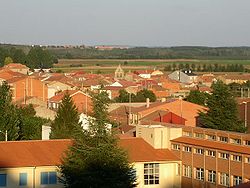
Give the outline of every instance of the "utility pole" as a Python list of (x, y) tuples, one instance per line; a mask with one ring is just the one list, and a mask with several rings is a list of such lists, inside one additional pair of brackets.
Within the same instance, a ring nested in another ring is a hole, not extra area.
[(247, 102), (245, 101), (243, 102), (244, 106), (244, 124), (247, 129)]

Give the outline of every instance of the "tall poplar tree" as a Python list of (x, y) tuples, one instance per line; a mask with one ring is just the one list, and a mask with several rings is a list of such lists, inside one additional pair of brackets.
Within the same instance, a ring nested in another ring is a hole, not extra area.
[(107, 123), (109, 122), (107, 110), (109, 100), (107, 94), (103, 92), (96, 94), (92, 97), (93, 103), (93, 111), (92, 118), (90, 118), (90, 125), (88, 130), (80, 131), (75, 137), (73, 145), (67, 153), (67, 155), (64, 159), (60, 169), (63, 176), (62, 180), (66, 188), (100, 188), (98, 187), (107, 188), (131, 188), (136, 186), (135, 182), (136, 180), (135, 174), (133, 168), (128, 161), (127, 153), (118, 146), (117, 139), (111, 130), (107, 129)]
[(212, 93), (213, 94), (208, 97), (207, 104), (208, 110), (205, 112), (200, 112), (199, 115), (199, 121), (202, 127), (210, 128), (215, 129), (230, 131), (245, 132), (245, 128), (242, 121), (240, 120), (238, 116), (237, 105), (235, 99), (228, 86), (226, 85), (221, 81), (217, 81), (216, 83), (213, 83), (212, 87), (211, 87), (213, 91)]

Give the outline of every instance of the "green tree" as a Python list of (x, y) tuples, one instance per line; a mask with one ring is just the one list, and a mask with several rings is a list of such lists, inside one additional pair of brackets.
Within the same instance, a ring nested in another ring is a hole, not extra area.
[(64, 159), (60, 169), (63, 178), (62, 180), (66, 188), (80, 188), (84, 187), (89, 188), (100, 188), (98, 187), (107, 188), (131, 188), (136, 186), (135, 182), (136, 180), (135, 174), (133, 168), (128, 161), (127, 153), (119, 147), (117, 138), (112, 131), (107, 130), (106, 123), (109, 122), (107, 110), (109, 101), (107, 94), (104, 92), (93, 95), (93, 118), (90, 119), (90, 125), (88, 130), (81, 131), (76, 135), (72, 146)]
[(35, 116), (36, 114), (35, 109), (34, 111), (33, 105), (30, 104), (24, 107), (19, 107), (18, 109), (18, 113), (19, 117), (18, 117), (20, 122), (19, 127), (19, 135), (18, 140), (37, 140), (41, 139), (42, 133), (42, 125), (43, 125), (48, 122), (48, 120), (40, 117)]
[[(15, 107), (12, 103), (12, 95), (10, 90), (10, 86), (6, 83), (8, 82), (3, 82), (1, 86), (0, 87), (0, 131), (4, 134), (7, 129), (8, 139), (9, 140), (16, 140), (18, 137), (19, 125), (20, 121), (18, 118), (18, 114), (16, 106)], [(3, 134), (1, 134), (0, 136), (0, 140), (4, 140), (5, 139)]]
[(132, 103), (133, 102), (135, 101), (135, 96), (136, 98), (135, 94), (131, 93), (132, 94), (128, 93), (125, 89), (121, 89), (123, 90), (119, 90), (119, 96), (115, 98), (115, 102), (123, 103), (128, 102), (129, 102), (130, 99)]
[(51, 138), (55, 139), (62, 138), (72, 138), (75, 132), (82, 130), (81, 126), (79, 122), (79, 115), (76, 107), (72, 99), (69, 95), (70, 94), (66, 93), (62, 100), (62, 102), (59, 107), (54, 121), (52, 124), (51, 129)]
[(145, 89), (144, 89), (140, 91), (136, 94), (135, 101), (138, 102), (146, 102), (146, 99), (149, 98), (151, 102), (155, 102), (156, 101), (156, 97), (154, 93), (152, 91)]
[(51, 55), (49, 51), (39, 47), (34, 47), (33, 49), (32, 47), (27, 56), (27, 63), (26, 65), (30, 68), (48, 68), (52, 67), (54, 62), (55, 62), (55, 58)]
[(197, 104), (201, 105), (206, 106), (206, 102), (209, 96), (209, 94), (202, 92), (201, 92), (198, 90), (192, 90), (186, 98), (187, 101)]
[(245, 132), (245, 128), (242, 121), (239, 120), (236, 102), (233, 95), (230, 91), (228, 86), (226, 85), (221, 81), (217, 81), (217, 82), (212, 84), (212, 91), (213, 89), (212, 95), (209, 96), (207, 101), (207, 105), (208, 109), (206, 112), (200, 112), (199, 115), (199, 119), (201, 126), (208, 128), (231, 131), (244, 132)]
[(13, 59), (10, 57), (6, 57), (4, 61), (4, 65), (7, 65), (13, 63)]

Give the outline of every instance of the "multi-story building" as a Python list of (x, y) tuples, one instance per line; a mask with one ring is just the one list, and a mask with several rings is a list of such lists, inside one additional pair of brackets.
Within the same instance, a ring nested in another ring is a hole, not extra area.
[(165, 127), (160, 125), (156, 126), (137, 126), (137, 136), (144, 138), (151, 145), (156, 148), (169, 148), (182, 162), (181, 170), (182, 178), (182, 187), (228, 187), (237, 185), (250, 180), (250, 134), (246, 134), (226, 131), (222, 131), (202, 128), (174, 125)]
[[(68, 147), (72, 145), (72, 141), (65, 139), (54, 140), (18, 141), (0, 142), (0, 187), (13, 188), (21, 187), (36, 188), (61, 188), (65, 186), (59, 181), (61, 175), (58, 166)], [(144, 188), (148, 187), (157, 188), (181, 188), (181, 183), (180, 168), (181, 164), (180, 160), (168, 149), (156, 149), (141, 138), (120, 138), (118, 145), (128, 152), (129, 160), (136, 171), (137, 185), (138, 188)]]

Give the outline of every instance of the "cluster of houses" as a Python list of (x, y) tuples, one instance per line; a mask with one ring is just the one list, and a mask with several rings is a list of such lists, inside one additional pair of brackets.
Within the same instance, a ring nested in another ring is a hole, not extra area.
[[(196, 75), (190, 70), (175, 71), (168, 75), (159, 70), (141, 70), (125, 73), (119, 64), (114, 74), (92, 74), (81, 71), (77, 71), (66, 73), (52, 73), (48, 71), (41, 71), (30, 73), (28, 68), (19, 64), (11, 64), (0, 69), (0, 81), (6, 81), (10, 84), (13, 95), (13, 101), (19, 104), (33, 104), (38, 116), (53, 120), (66, 92), (70, 95), (83, 119), (89, 116), (92, 110), (92, 101), (89, 92), (106, 91), (111, 100), (120, 95), (119, 91), (123, 89), (130, 93), (135, 93), (145, 88), (154, 92), (157, 98), (156, 102), (147, 101), (143, 103), (115, 103), (110, 106), (109, 111), (110, 119), (119, 124), (119, 145), (128, 151), (129, 159), (136, 171), (138, 187), (143, 188), (149, 187), (160, 188), (201, 187), (229, 187), (250, 181), (250, 134), (213, 130), (199, 127), (199, 123), (197, 119), (199, 112), (205, 112), (208, 108), (182, 100), (191, 90), (195, 89), (205, 92), (211, 92), (210, 87), (213, 81), (220, 79), (227, 83), (231, 80), (238, 83), (250, 80), (250, 76), (246, 75), (230, 78), (226, 74), (223, 78), (212, 74)], [(61, 175), (58, 171), (58, 166), (61, 162), (61, 158), (68, 147), (73, 144), (71, 140), (49, 140), (49, 136), (45, 134), (44, 140), (28, 141), (16, 141), (0, 142), (0, 187), (64, 187), (58, 179)], [(243, 110), (241, 114), (247, 125), (249, 124), (250, 99), (240, 99), (239, 104)], [(88, 123), (83, 120), (83, 127)]]

